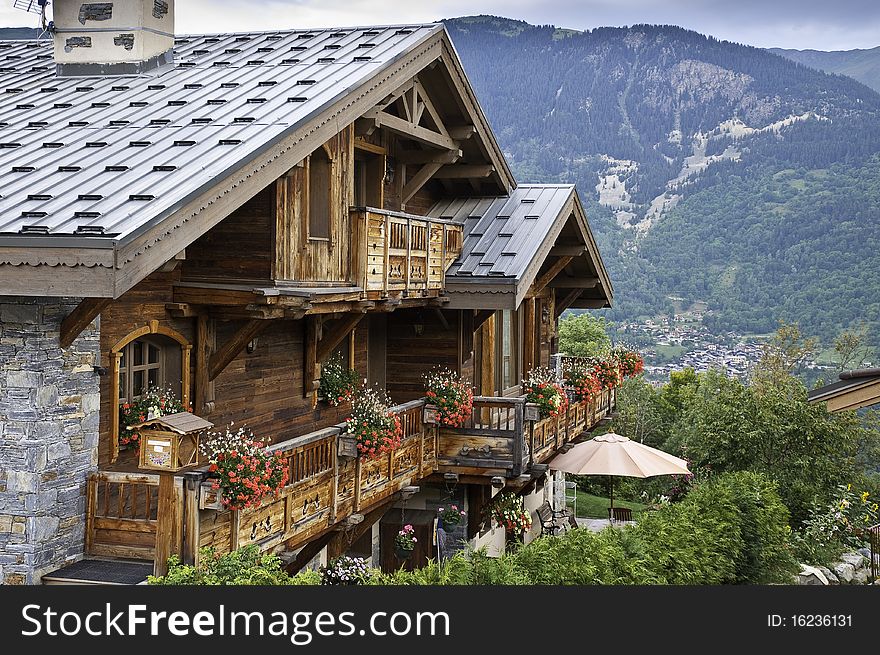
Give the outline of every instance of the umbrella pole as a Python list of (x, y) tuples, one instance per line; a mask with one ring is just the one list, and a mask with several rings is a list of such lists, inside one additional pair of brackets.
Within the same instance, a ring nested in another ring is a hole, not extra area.
[(609, 514), (609, 522), (613, 521), (613, 476), (609, 476), (610, 486), (610, 504), (611, 510)]

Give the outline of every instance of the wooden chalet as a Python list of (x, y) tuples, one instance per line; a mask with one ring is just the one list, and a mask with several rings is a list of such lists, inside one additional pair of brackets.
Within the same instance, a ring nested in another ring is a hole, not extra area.
[[(442, 24), (176, 37), (148, 62), (105, 61), (114, 51), (63, 63), (64, 46), (45, 41), (0, 42), (0, 308), (0, 421), (6, 446), (0, 454), (0, 575), (7, 583), (65, 581), (64, 565), (80, 560), (154, 563), (159, 573), (172, 552), (193, 563), (206, 545), (222, 552), (253, 543), (289, 557), (291, 570), (347, 552), (370, 557), (375, 565), (394, 569), (393, 538), (404, 522), (416, 526), (420, 547), (409, 567), (440, 556), (433, 529), (437, 506), (456, 501), (469, 512), (458, 539), (501, 549), (505, 535), (482, 516), (492, 496), (504, 488), (525, 495), (530, 508), (563, 498), (559, 482), (544, 462), (607, 418), (614, 406), (613, 389), (594, 404), (572, 405), (563, 418), (535, 420), (527, 409), (518, 381), (534, 366), (551, 364), (559, 315), (567, 308), (609, 307), (613, 290), (573, 185), (517, 185)], [(166, 473), (142, 467), (132, 451), (120, 449), (120, 407), (148, 385), (169, 385), (194, 414), (217, 427), (245, 424), (286, 459), (290, 478), (281, 495), (249, 510), (231, 511), (217, 505), (203, 460)], [(317, 398), (322, 362), (339, 354), (365, 381), (390, 393), (405, 430), (402, 446), (379, 460), (353, 457), (339, 446), (348, 406), (332, 407)], [(442, 429), (425, 422), (422, 375), (440, 363), (458, 371), (474, 384), (474, 413), (464, 428)]]

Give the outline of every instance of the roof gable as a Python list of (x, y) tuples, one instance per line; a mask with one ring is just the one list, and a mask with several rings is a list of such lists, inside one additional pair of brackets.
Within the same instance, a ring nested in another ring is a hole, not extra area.
[[(464, 226), (462, 253), (447, 272), (447, 289), (452, 293), (493, 293), (511, 296), (507, 300), (499, 299), (500, 306), (518, 307), (555, 245), (564, 245), (559, 240), (571, 240), (573, 245), (582, 245), (583, 263), (598, 279), (600, 305), (610, 304), (613, 292), (610, 281), (586, 220), (574, 186), (543, 184), (539, 185), (519, 185), (509, 196), (482, 198), (462, 198), (442, 201), (429, 210), (429, 215), (461, 222)], [(569, 234), (562, 237), (564, 228)]]

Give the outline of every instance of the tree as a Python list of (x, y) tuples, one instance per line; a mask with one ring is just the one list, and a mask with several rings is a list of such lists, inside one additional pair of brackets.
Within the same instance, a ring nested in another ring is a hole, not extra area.
[(772, 338), (764, 345), (762, 356), (753, 373), (753, 383), (760, 387), (766, 384), (781, 384), (792, 375), (797, 374), (805, 363), (815, 354), (818, 348), (818, 340), (812, 337), (808, 338), (803, 336), (798, 325), (786, 323), (783, 319)]
[(611, 341), (606, 331), (609, 326), (603, 317), (596, 317), (588, 313), (566, 315), (559, 321), (559, 350), (566, 355), (583, 356), (605, 356), (611, 351)]
[(838, 356), (839, 361), (837, 366), (839, 371), (854, 369), (861, 367), (869, 356), (871, 349), (867, 340), (867, 328), (863, 323), (857, 330), (845, 330), (838, 335), (834, 342), (834, 349)]

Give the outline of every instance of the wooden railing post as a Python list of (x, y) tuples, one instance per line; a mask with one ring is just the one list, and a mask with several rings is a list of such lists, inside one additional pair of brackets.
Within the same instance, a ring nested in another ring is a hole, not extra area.
[(199, 500), (200, 486), (204, 476), (201, 472), (187, 472), (184, 476), (184, 496), (183, 513), (184, 531), (182, 559), (183, 563), (197, 566), (200, 535)]
[(524, 402), (517, 402), (514, 409), (514, 431), (512, 452), (513, 464), (512, 475), (517, 477), (523, 473), (523, 457), (525, 433), (524, 432)]
[(182, 479), (171, 473), (159, 473), (159, 493), (157, 513), (157, 525), (154, 572), (158, 576), (163, 576), (168, 572), (167, 559), (174, 554), (180, 554), (181, 550), (183, 495)]

